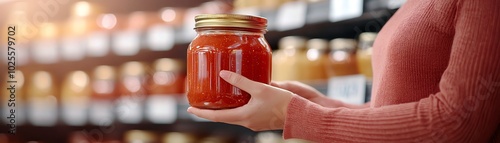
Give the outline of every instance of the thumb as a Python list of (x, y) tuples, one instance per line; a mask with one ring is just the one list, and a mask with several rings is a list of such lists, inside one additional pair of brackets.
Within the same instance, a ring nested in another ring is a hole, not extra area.
[(253, 95), (259, 91), (263, 90), (265, 87), (263, 83), (253, 81), (243, 76), (230, 71), (222, 70), (219, 74), (221, 78), (232, 85), (233, 85), (247, 92), (252, 95)]

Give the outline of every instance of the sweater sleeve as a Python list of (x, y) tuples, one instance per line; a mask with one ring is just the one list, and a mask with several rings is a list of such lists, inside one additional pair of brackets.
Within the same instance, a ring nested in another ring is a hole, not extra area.
[(455, 22), (455, 33), (448, 66), (441, 78), (439, 85), (440, 91), (416, 102), (385, 106), (374, 108), (356, 109), (342, 108), (331, 108), (323, 107), (301, 98), (294, 97), (288, 106), (284, 129), (284, 138), (300, 138), (318, 142), (442, 142), (486, 142), (494, 136), (496, 128), (500, 125), (500, 70), (500, 1), (496, 0), (479, 1), (475, 0), (462, 0), (457, 3)]

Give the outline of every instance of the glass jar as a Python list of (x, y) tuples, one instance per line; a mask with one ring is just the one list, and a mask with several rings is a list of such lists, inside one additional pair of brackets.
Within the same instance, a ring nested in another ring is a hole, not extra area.
[(307, 64), (306, 65), (308, 70), (303, 71), (307, 71), (304, 76), (306, 81), (312, 83), (322, 82), (327, 81), (328, 77), (326, 67), (325, 65), (328, 63), (328, 41), (323, 39), (310, 39), (307, 43), (307, 47), (308, 49), (306, 53), (307, 60)]
[(378, 34), (370, 32), (366, 32), (359, 35), (359, 48), (357, 51), (356, 56), (358, 68), (360, 73), (364, 75), (367, 79), (367, 80), (371, 80), (373, 76), (372, 66), (371, 63), (372, 47), (375, 39), (377, 35)]
[(306, 47), (307, 39), (303, 37), (297, 36), (287, 36), (279, 40), (279, 49), (273, 53), (273, 80), (281, 81), (288, 80), (295, 80), (304, 81), (304, 76), (305, 70), (303, 70), (307, 63), (307, 58), (306, 54), (307, 50)]
[(88, 107), (89, 99), (91, 95), (90, 79), (86, 72), (80, 71), (72, 71), (66, 78), (62, 85), (61, 90), (61, 99), (60, 99), (62, 107), (62, 118), (65, 123), (69, 125), (76, 126), (82, 126), (86, 124), (87, 120)]
[(354, 39), (350, 39), (338, 38), (337, 39), (333, 39), (330, 43), (330, 45), (331, 51), (329, 55), (329, 64), (328, 73), (329, 77), (342, 76), (357, 74), (358, 74), (358, 70), (356, 60), (356, 54), (355, 56), (356, 48), (356, 42)]
[(93, 125), (106, 126), (111, 125), (115, 118), (114, 113), (114, 101), (118, 98), (117, 77), (117, 72), (114, 67), (103, 65), (99, 65), (101, 66), (96, 67), (93, 71), (91, 82), (91, 100), (89, 103), (89, 120)]
[(270, 47), (264, 37), (267, 20), (264, 18), (252, 16), (228, 14), (209, 14), (195, 16), (197, 35), (190, 45), (187, 52), (187, 80), (188, 82), (187, 95), (190, 105), (197, 108), (216, 109), (235, 108), (245, 104), (250, 100), (250, 95), (246, 92), (228, 83), (218, 76), (221, 70), (226, 70), (231, 71), (241, 75), (251, 80), (267, 84), (271, 81), (271, 64), (272, 60)]

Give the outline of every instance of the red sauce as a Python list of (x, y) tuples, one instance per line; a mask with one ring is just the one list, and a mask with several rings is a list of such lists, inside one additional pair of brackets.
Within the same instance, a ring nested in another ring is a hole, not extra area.
[(219, 75), (221, 70), (227, 70), (235, 72), (242, 75), (251, 80), (263, 83), (269, 84), (271, 77), (271, 52), (269, 46), (261, 33), (247, 35), (236, 32), (228, 32), (226, 33), (211, 33), (199, 34), (192, 42), (188, 50), (187, 59), (188, 88), (187, 95), (190, 105), (197, 108), (214, 109), (218, 109), (233, 108), (241, 106), (247, 103), (251, 96), (246, 92), (224, 81)]

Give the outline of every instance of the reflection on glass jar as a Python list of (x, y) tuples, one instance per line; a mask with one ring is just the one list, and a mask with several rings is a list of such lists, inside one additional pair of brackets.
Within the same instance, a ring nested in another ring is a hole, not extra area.
[(249, 101), (250, 95), (242, 90), (231, 85), (218, 76), (221, 70), (228, 70), (240, 74), (252, 80), (268, 84), (271, 77), (271, 54), (269, 46), (263, 36), (265, 31), (266, 23), (266, 19), (258, 17), (238, 15), (214, 14), (212, 15), (201, 15), (196, 17), (196, 31), (199, 33), (189, 46), (187, 58), (188, 88), (187, 94), (189, 102), (193, 107), (215, 109), (232, 108), (244, 105)]

